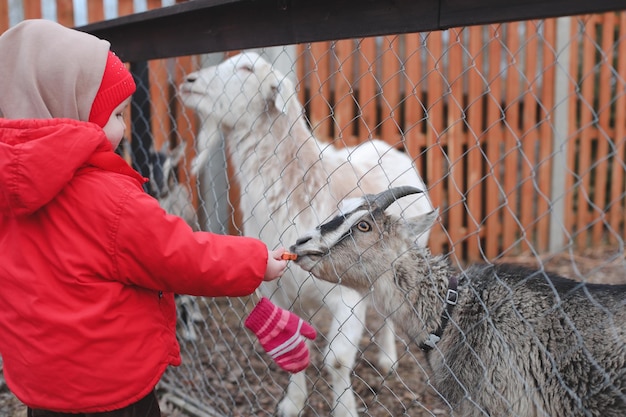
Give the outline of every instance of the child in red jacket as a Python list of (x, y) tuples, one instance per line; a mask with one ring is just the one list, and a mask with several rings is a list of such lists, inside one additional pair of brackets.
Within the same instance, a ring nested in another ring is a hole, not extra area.
[[(0, 249), (0, 346), (6, 384), (28, 407), (28, 416), (96, 415), (106, 412), (106, 416), (139, 415), (148, 417), (161, 415), (153, 390), (167, 366), (181, 363), (173, 293), (215, 297), (251, 295), (261, 283), (281, 277), (288, 263), (280, 258), (283, 249), (270, 250), (258, 239), (193, 231), (182, 219), (166, 214), (157, 201), (142, 190), (145, 180), (114, 152), (125, 132), (123, 114), (136, 87), (132, 77), (120, 60), (109, 49), (109, 42), (46, 20), (26, 20), (0, 36)], [(289, 352), (297, 353), (298, 371), (308, 364), (308, 351), (303, 351), (300, 318), (263, 302), (262, 313), (253, 310), (250, 319), (264, 329), (262, 344), (279, 350), (281, 367), (289, 362)], [(285, 317), (260, 326), (266, 317)], [(304, 325), (308, 338), (315, 334)]]

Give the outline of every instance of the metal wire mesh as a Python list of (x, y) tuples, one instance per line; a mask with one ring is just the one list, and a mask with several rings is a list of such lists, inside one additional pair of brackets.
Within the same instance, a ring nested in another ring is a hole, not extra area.
[[(440, 32), (343, 41), (261, 50), (261, 55), (294, 82), (306, 124), (318, 139), (343, 149), (378, 137), (409, 155), (426, 182), (434, 205), (441, 209), (441, 226), (434, 230), (429, 243), (435, 253), (448, 254), (462, 271), (470, 262), (508, 260), (555, 271), (579, 281), (624, 284), (625, 126), (626, 64), (619, 53), (626, 45), (626, 29), (621, 15), (611, 14), (456, 29)], [(241, 324), (257, 298), (245, 299), (212, 300), (198, 299), (204, 319), (189, 324), (196, 327), (198, 341), (183, 341), (183, 367), (168, 371), (162, 388), (215, 415), (273, 415), (284, 394), (288, 376), (272, 363)], [(251, 185), (234, 181), (244, 167), (228, 164), (232, 154), (243, 150), (224, 148), (224, 132), (183, 106), (174, 88), (183, 78), (172, 77), (165, 97), (172, 119), (151, 121), (162, 125), (162, 144), (189, 143), (187, 157), (180, 165), (178, 179), (193, 192), (192, 202), (200, 214), (198, 227), (219, 232), (244, 233), (248, 224), (261, 222), (262, 234), (270, 230), (285, 246), (294, 242), (281, 241), (295, 225), (279, 224), (240, 207), (242, 196), (251, 192)], [(449, 415), (449, 406), (430, 386), (430, 371), (421, 353), (398, 335), (399, 358), (395, 372), (381, 373), (376, 367), (381, 317), (371, 310), (367, 319), (368, 330), (358, 342), (358, 354), (349, 378), (360, 415)], [(333, 408), (331, 377), (322, 365), (329, 341), (325, 332), (334, 318), (319, 305), (308, 318), (321, 330), (306, 381), (310, 389), (303, 416), (328, 415)], [(201, 134), (218, 135), (221, 139), (205, 164), (206, 171), (197, 178), (190, 173), (191, 162)], [(198, 61), (179, 68), (177, 61), (151, 62), (183, 76), (205, 66)], [(268, 164), (287, 166), (278, 144)], [(263, 178), (260, 183), (269, 189), (282, 179)], [(314, 214), (320, 223), (332, 213), (319, 211)], [(285, 190), (285, 200), (294, 199), (298, 190)], [(222, 57), (210, 56), (211, 65), (220, 62)], [(315, 194), (302, 197), (311, 200)]]
[[(443, 31), (263, 49), (261, 54), (295, 84), (296, 97), (305, 110), (301, 116), (317, 139), (342, 149), (379, 138), (410, 156), (426, 183), (432, 203), (440, 208), (441, 220), (429, 239), (433, 252), (448, 255), (462, 271), (470, 262), (511, 260), (591, 283), (625, 283), (624, 237), (626, 229), (626, 22), (624, 14), (607, 14), (454, 29)], [(152, 179), (148, 190), (170, 211), (186, 218), (194, 229), (221, 233), (250, 234), (247, 229), (252, 223), (263, 237), (273, 235), (272, 243), (293, 244), (285, 238), (305, 230), (295, 221), (284, 225), (272, 218), (258, 218), (255, 205), (242, 208), (242, 195), (275, 191), (283, 178), (258, 177), (251, 183), (236, 183), (246, 165), (232, 166), (232, 154), (241, 150), (224, 146), (224, 136), (230, 134), (183, 105), (177, 88), (187, 75), (201, 68), (222, 62), (221, 54), (152, 61), (134, 71), (140, 80), (133, 104), (133, 131), (123, 155)], [(183, 365), (168, 370), (159, 386), (167, 415), (230, 416), (275, 415), (290, 377), (270, 360), (251, 334), (242, 325), (258, 296), (238, 299), (179, 298), (179, 328)], [(397, 334), (398, 359), (393, 371), (381, 372), (376, 365), (384, 317), (368, 309), (365, 334), (351, 342), (358, 350), (348, 381), (361, 416), (417, 416), (450, 415), (449, 403), (431, 385), (431, 372), (423, 356), (402, 334)], [(324, 350), (338, 335), (328, 335), (329, 328), (341, 326), (323, 304), (304, 307), (294, 301), (291, 307), (305, 313), (319, 331), (305, 379), (309, 391), (301, 417), (324, 416), (342, 408), (334, 403), (331, 374), (321, 364), (336, 353)], [(219, 137), (197, 175), (192, 172), (192, 161), (208, 137)], [(284, 189), (285, 201), (325, 199), (315, 187), (302, 195), (301, 189)], [(282, 167), (295, 163), (306, 177), (308, 167), (301, 161), (283, 160), (279, 144), (267, 164)], [(314, 211), (313, 218), (321, 224), (339, 204), (338, 198)], [(281, 280), (291, 280), (297, 268), (294, 264)], [(182, 144), (185, 151), (178, 160), (173, 149)]]

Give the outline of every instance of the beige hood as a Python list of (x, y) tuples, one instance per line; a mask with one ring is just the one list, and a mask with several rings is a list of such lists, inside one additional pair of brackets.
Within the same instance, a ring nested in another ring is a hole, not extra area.
[(9, 119), (32, 119), (69, 118), (82, 121), (88, 121), (92, 103), (98, 90), (103, 75), (110, 43), (92, 35), (65, 27), (55, 22), (41, 19), (25, 20), (0, 36), (0, 116)]

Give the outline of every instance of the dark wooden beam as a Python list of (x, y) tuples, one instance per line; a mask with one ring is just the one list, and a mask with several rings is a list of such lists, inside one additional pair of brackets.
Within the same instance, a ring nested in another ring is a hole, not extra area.
[(441, 18), (439, 23), (442, 28), (465, 26), (503, 22), (550, 18), (564, 16), (607, 12), (613, 10), (626, 10), (626, 0), (598, 0), (594, 1), (588, 0), (441, 0)]
[(437, 30), (452, 27), (600, 12), (626, 9), (626, 0), (375, 0), (197, 0), (76, 28), (110, 41), (113, 49), (124, 61), (137, 61), (204, 53), (319, 41)]

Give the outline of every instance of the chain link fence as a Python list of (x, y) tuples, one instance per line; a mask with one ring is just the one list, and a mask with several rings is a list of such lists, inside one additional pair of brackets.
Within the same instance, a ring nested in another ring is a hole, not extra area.
[[(441, 221), (431, 234), (429, 244), (435, 254), (446, 254), (461, 271), (474, 262), (510, 261), (549, 270), (586, 283), (626, 284), (625, 234), (626, 224), (626, 13), (592, 15), (451, 29), (443, 31), (260, 49), (256, 51), (294, 84), (294, 96), (304, 109), (299, 119), (320, 142), (343, 150), (379, 138), (411, 158), (426, 184), (432, 204), (440, 209)], [(232, 156), (245, 150), (225, 143), (233, 130), (183, 104), (179, 87), (189, 74), (221, 62), (233, 53), (149, 61), (133, 69), (139, 83), (132, 110), (132, 135), (121, 150), (128, 160), (152, 178), (147, 191), (159, 199), (167, 210), (184, 217), (194, 229), (222, 233), (262, 235), (271, 244), (292, 245), (294, 236), (305, 231), (294, 213), (290, 225), (257, 216), (268, 201), (244, 202), (246, 195), (271, 195), (286, 179), (254, 176), (267, 168), (248, 173), (249, 183), (238, 182), (248, 163)], [(165, 416), (274, 416), (285, 397), (290, 377), (270, 360), (243, 322), (259, 297), (233, 299), (179, 298), (179, 332), (183, 361), (181, 367), (169, 369), (158, 387)], [(451, 407), (431, 386), (431, 371), (422, 352), (400, 333), (396, 334), (397, 362), (388, 372), (377, 366), (385, 317), (370, 307), (362, 324), (367, 330), (349, 342), (357, 353), (346, 374), (360, 416), (449, 416)], [(333, 393), (333, 373), (322, 365), (340, 353), (327, 349), (346, 329), (337, 320), (336, 311), (325, 308), (326, 287), (320, 287), (320, 305), (305, 305), (298, 299), (288, 306), (310, 320), (320, 334), (312, 346), (312, 364), (298, 383), (307, 385), (302, 417), (340, 415), (346, 392)], [(339, 203), (339, 197), (319, 194), (328, 184), (302, 192), (303, 187), (284, 188), (284, 205), (323, 200), (312, 216), (315, 225), (327, 220)], [(284, 159), (282, 140), (264, 132), (258, 148), (273, 145), (265, 164), (274, 168), (296, 164), (304, 177), (321, 158)], [(207, 157), (195, 173), (192, 161), (211, 143)], [(0, 400), (0, 410), (20, 415), (13, 402)], [(293, 263), (281, 281), (295, 280), (300, 271)], [(356, 195), (367, 190), (358, 179), (353, 186)], [(348, 309), (358, 309), (361, 302), (344, 301)], [(239, 120), (246, 117), (237, 110), (227, 116)], [(262, 91), (243, 91), (239, 94), (259, 95)], [(221, 97), (227, 103), (235, 97)], [(289, 133), (296, 135), (295, 123)]]
[[(307, 127), (320, 141), (343, 150), (378, 137), (411, 157), (427, 185), (433, 205), (440, 208), (441, 224), (430, 237), (433, 252), (449, 255), (462, 271), (471, 262), (511, 261), (556, 272), (587, 283), (625, 283), (624, 237), (626, 192), (625, 133), (626, 61), (621, 57), (626, 46), (626, 28), (623, 14), (608, 14), (453, 29), (445, 31), (320, 43), (258, 50), (262, 57), (293, 82)], [(196, 327), (198, 341), (183, 341), (184, 366), (169, 371), (162, 385), (175, 408), (187, 404), (207, 415), (273, 415), (284, 396), (289, 376), (276, 367), (241, 325), (257, 298), (214, 300), (198, 299), (203, 319), (189, 324)], [(219, 54), (180, 68), (173, 60), (150, 65), (163, 65), (182, 76), (168, 81), (164, 100), (177, 106), (176, 119), (166, 123), (162, 144), (188, 143), (188, 157), (180, 164), (179, 180), (191, 190), (198, 212), (200, 229), (243, 234), (251, 224), (259, 224), (258, 233), (287, 246), (294, 242), (286, 240), (295, 224), (277, 225), (272, 218), (259, 219), (255, 210), (240, 207), (246, 194), (258, 194), (258, 182), (238, 183), (243, 166), (233, 164), (233, 153), (245, 151), (223, 143), (230, 133), (181, 104), (177, 86), (192, 71), (223, 61)], [(397, 334), (398, 362), (392, 372), (381, 372), (376, 365), (383, 319), (373, 310), (367, 314), (367, 330), (358, 341), (356, 364), (348, 374), (360, 416), (449, 415), (449, 406), (430, 386), (430, 370), (421, 353)], [(342, 407), (333, 402), (332, 376), (322, 364), (332, 353), (326, 349), (333, 313), (319, 307), (298, 310), (297, 300), (291, 307), (303, 313), (320, 331), (306, 377), (309, 392), (302, 416), (326, 415)], [(219, 137), (199, 178), (190, 173), (195, 147), (206, 140), (203, 136)], [(263, 137), (275, 147), (266, 163), (285, 168), (290, 162), (281, 154), (284, 138)], [(285, 189), (285, 202), (297, 200), (298, 189)], [(287, 181), (280, 177), (262, 179), (269, 193), (274, 181)], [(332, 212), (316, 212), (316, 222), (322, 223)], [(291, 280), (297, 266), (293, 265), (282, 280)], [(316, 191), (299, 197), (313, 201)], [(310, 166), (300, 166), (304, 176)]]

